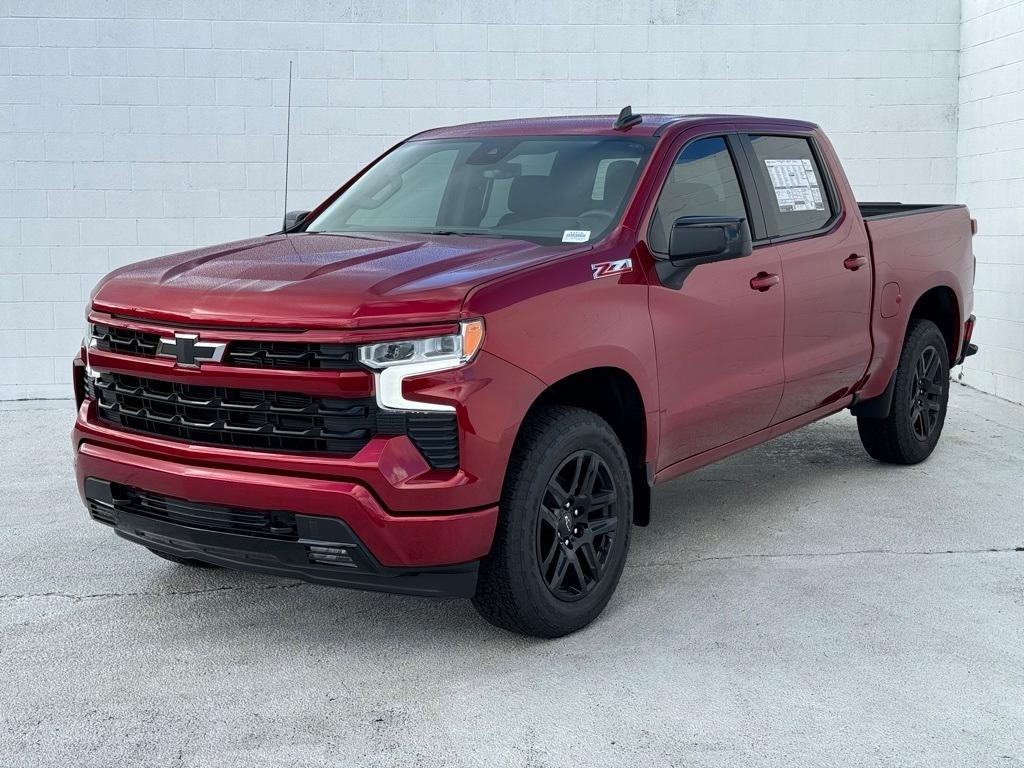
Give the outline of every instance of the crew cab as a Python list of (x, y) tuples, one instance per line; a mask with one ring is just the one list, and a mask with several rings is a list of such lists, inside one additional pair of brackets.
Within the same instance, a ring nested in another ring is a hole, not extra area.
[(651, 523), (651, 487), (846, 408), (853, 410), (866, 452), (880, 461), (912, 465), (932, 453), (943, 427), (951, 368), (972, 352), (973, 222), (965, 206), (857, 203), (836, 154), (820, 128), (803, 121), (729, 115), (635, 115), (626, 107), (619, 116), (560, 117), (480, 123), (428, 130), (388, 150), (311, 212), (292, 212), (278, 233), (144, 261), (112, 272), (93, 290), (74, 378), (78, 406), (73, 442), (79, 490), (92, 518), (158, 555), (183, 565), (242, 569), (340, 586), (427, 596), (466, 597), (494, 624), (521, 633), (554, 638), (595, 620), (611, 597), (626, 562), (632, 527)]

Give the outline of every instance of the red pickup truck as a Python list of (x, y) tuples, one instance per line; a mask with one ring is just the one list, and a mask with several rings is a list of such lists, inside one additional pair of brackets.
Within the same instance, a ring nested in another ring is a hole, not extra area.
[(652, 486), (846, 408), (855, 413), (864, 447), (877, 460), (910, 465), (929, 456), (943, 428), (951, 367), (972, 352), (973, 222), (965, 206), (857, 203), (830, 143), (818, 126), (800, 121), (724, 115), (633, 115), (628, 108), (618, 115), (489, 122), (424, 131), (389, 150), (310, 213), (289, 213), (283, 232), (142, 262), (112, 272), (94, 290), (74, 377), (78, 408), (73, 440), (79, 489), (93, 519), (180, 565), (238, 568), (342, 586), (417, 595), (470, 597), (485, 619), (514, 631), (553, 638), (584, 627), (602, 611), (622, 574), (633, 526), (649, 524)]

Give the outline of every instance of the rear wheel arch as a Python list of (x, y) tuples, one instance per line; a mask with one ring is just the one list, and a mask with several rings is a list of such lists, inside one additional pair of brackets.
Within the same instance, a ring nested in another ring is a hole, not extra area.
[[(944, 339), (950, 367), (959, 356), (959, 349), (961, 326), (959, 303), (953, 289), (945, 284), (928, 289), (918, 298), (907, 317), (906, 323), (899, 338), (899, 350), (904, 347), (911, 329), (917, 320), (928, 320), (937, 326)], [(901, 356), (897, 354), (885, 391), (869, 399), (856, 402), (851, 406), (851, 412), (858, 417), (871, 418), (884, 418), (889, 415), (896, 381), (896, 367)]]
[(635, 525), (646, 526), (650, 518), (650, 479), (646, 463), (646, 448), (648, 436), (647, 416), (642, 395), (636, 381), (627, 371), (617, 367), (596, 367), (575, 372), (549, 385), (533, 402), (524, 419), (524, 424), (530, 414), (544, 407), (559, 405), (581, 408), (597, 414), (611, 426), (622, 444), (630, 464), (634, 499), (633, 519)]
[(953, 289), (945, 284), (930, 289), (920, 296), (912, 308), (907, 323), (908, 330), (916, 319), (930, 320), (937, 326), (945, 339), (950, 363), (958, 359), (961, 328), (961, 316), (959, 302)]

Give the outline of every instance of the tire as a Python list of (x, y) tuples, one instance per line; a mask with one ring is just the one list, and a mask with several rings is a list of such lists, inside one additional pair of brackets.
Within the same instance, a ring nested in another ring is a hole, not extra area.
[(195, 568), (208, 569), (215, 569), (220, 568), (220, 566), (200, 560), (182, 557), (147, 547), (148, 550), (155, 555), (165, 560), (181, 565)]
[(940, 437), (946, 413), (950, 386), (948, 353), (945, 338), (932, 321), (919, 319), (910, 323), (897, 368), (892, 402), (888, 416), (884, 418), (858, 417), (858, 430), (863, 445), (870, 456), (882, 462), (909, 465), (921, 462), (932, 453)]
[(473, 605), (488, 622), (515, 633), (546, 638), (560, 637), (585, 627), (601, 613), (614, 591), (624, 567), (631, 536), (633, 501), (632, 481), (627, 457), (618, 437), (606, 421), (588, 410), (552, 405), (530, 415), (521, 430), (512, 453), (499, 506), (499, 516), (492, 552), (482, 561)]

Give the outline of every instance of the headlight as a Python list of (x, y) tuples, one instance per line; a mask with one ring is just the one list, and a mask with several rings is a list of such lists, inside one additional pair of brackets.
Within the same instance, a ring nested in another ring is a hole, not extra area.
[(427, 338), (385, 342), (361, 346), (359, 350), (360, 361), (372, 368), (380, 369), (401, 365), (444, 362), (447, 367), (455, 367), (468, 363), (476, 353), (480, 346), (483, 338), (483, 321), (479, 319), (461, 323), (460, 333)]
[(482, 318), (461, 323), (459, 333), (426, 338), (384, 342), (360, 346), (359, 358), (362, 363), (377, 370), (375, 374), (378, 404), (383, 408), (396, 410), (447, 411), (455, 410), (452, 406), (408, 400), (402, 395), (402, 382), (408, 377), (457, 368), (470, 362), (481, 347), (484, 335), (484, 326)]

